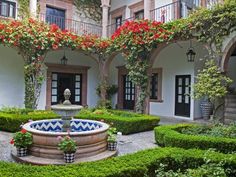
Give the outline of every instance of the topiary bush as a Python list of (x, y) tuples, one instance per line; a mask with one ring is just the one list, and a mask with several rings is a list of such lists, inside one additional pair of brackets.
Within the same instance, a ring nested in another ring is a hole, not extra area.
[(23, 177), (59, 177), (63, 176), (70, 177), (132, 177), (145, 177), (143, 176), (155, 177), (155, 172), (161, 164), (167, 165), (167, 168), (175, 170), (179, 169), (183, 170), (189, 168), (196, 168), (200, 166), (205, 163), (204, 158), (208, 159), (213, 163), (218, 163), (224, 161), (224, 167), (229, 169), (227, 176), (234, 177), (236, 173), (235, 171), (236, 167), (236, 155), (225, 154), (214, 152), (209, 152), (201, 150), (186, 150), (178, 148), (156, 148), (149, 150), (141, 151), (134, 154), (127, 155), (104, 160), (100, 161), (83, 163), (64, 166), (35, 166), (18, 164), (12, 163), (0, 162), (0, 176), (6, 177), (10, 176), (19, 177), (25, 176)]
[(16, 132), (20, 130), (20, 126), (25, 123), (26, 123), (30, 120), (34, 120), (51, 119), (58, 118), (59, 116), (51, 111), (39, 110), (23, 109), (15, 108), (11, 108), (5, 109), (5, 108), (2, 110), (0, 110), (0, 130), (11, 132)]
[(160, 118), (156, 116), (147, 115), (134, 113), (132, 112), (116, 110), (96, 109), (97, 110), (89, 109), (84, 109), (79, 112), (79, 113), (76, 117), (76, 118), (85, 119), (89, 119), (101, 121), (101, 120), (109, 124), (110, 124), (117, 129), (117, 131), (121, 132), (124, 134), (128, 134), (140, 132), (149, 130), (153, 130), (153, 128), (157, 126), (160, 120)]
[(202, 135), (190, 135), (181, 133), (182, 130), (192, 128), (201, 128), (200, 125), (186, 124), (176, 124), (178, 125), (174, 125), (160, 126), (155, 128), (155, 139), (158, 144), (162, 146), (180, 147), (183, 148), (188, 149), (192, 148), (207, 149), (213, 148), (220, 152), (227, 153), (231, 153), (236, 151), (236, 139), (232, 138), (217, 137)]

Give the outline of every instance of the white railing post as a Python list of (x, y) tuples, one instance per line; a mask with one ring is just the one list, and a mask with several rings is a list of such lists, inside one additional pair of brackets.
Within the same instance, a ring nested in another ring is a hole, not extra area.
[(150, 12), (151, 8), (151, 0), (144, 0), (144, 19), (149, 19), (150, 21), (151, 16)]
[(29, 6), (30, 10), (30, 15), (32, 18), (36, 18), (37, 14), (37, 0), (30, 0), (30, 8)]
[(101, 0), (102, 6), (101, 4), (102, 10), (102, 37), (106, 38), (108, 35), (108, 28), (107, 30), (108, 26), (108, 17), (110, 5), (110, 0)]
[(188, 16), (188, 12), (186, 2), (181, 1), (181, 5), (182, 9), (181, 7), (181, 13), (183, 18)]

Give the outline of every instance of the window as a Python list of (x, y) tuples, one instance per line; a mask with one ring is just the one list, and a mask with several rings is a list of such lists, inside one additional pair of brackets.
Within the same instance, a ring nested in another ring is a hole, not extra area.
[(116, 24), (115, 28), (118, 29), (122, 24), (122, 16), (118, 17), (115, 19), (115, 26)]
[(16, 4), (17, 3), (8, 1), (2, 0), (0, 0), (0, 16), (6, 17), (15, 18), (16, 14)]
[(65, 29), (65, 10), (57, 9), (58, 8), (48, 7), (47, 5), (46, 10), (46, 22), (50, 24), (54, 24), (58, 25), (61, 29)]
[(153, 68), (152, 70), (152, 74), (150, 78), (150, 100), (156, 102), (162, 102), (162, 68)]
[(134, 15), (135, 19), (139, 19), (137, 20), (141, 19), (144, 19), (144, 10), (143, 10), (136, 12)]
[(151, 81), (150, 86), (150, 99), (157, 99), (158, 97), (158, 93), (157, 95), (158, 91), (158, 73), (153, 73), (151, 77), (150, 83)]

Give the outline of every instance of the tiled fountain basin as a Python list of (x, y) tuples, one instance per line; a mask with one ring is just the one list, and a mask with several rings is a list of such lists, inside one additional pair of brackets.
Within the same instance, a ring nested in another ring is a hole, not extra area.
[[(41, 157), (49, 159), (63, 159), (63, 153), (58, 149), (58, 145), (59, 141), (58, 136), (64, 137), (68, 135), (67, 132), (61, 132), (62, 126), (62, 119), (56, 119), (52, 120), (44, 120), (29, 122), (22, 127), (33, 135), (33, 144), (29, 150), (32, 156)], [(107, 131), (109, 127), (108, 125), (102, 122), (87, 120), (73, 119), (71, 122), (71, 133), (70, 131), (69, 136), (77, 142), (78, 148), (76, 154), (76, 158), (88, 157), (93, 156), (106, 151), (107, 147)]]

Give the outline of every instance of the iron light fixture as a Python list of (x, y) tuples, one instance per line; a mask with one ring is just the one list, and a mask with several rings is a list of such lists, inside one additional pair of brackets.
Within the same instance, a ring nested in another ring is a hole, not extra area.
[(190, 47), (188, 49), (187, 54), (186, 52), (188, 62), (194, 62), (196, 54), (196, 52), (195, 52), (193, 47), (192, 46), (192, 40), (190, 40)]
[(65, 55), (65, 49), (64, 51), (64, 55), (61, 59), (61, 64), (63, 65), (67, 65), (67, 62), (68, 60)]

